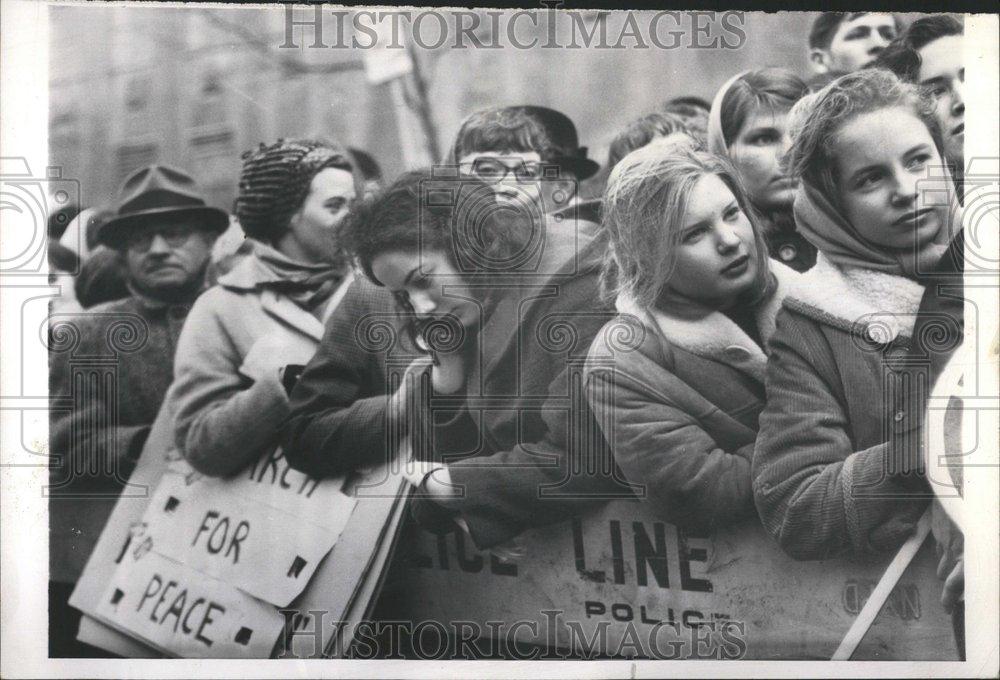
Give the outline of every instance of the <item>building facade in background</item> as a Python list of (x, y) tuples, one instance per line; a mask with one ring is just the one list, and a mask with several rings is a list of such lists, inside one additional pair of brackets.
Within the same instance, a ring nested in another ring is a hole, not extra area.
[[(212, 204), (230, 209), (243, 151), (283, 136), (324, 136), (370, 151), (390, 177), (404, 169), (397, 106), (390, 83), (372, 85), (367, 82), (359, 49), (315, 48), (315, 26), (294, 26), (288, 41), (286, 8), (142, 8), (50, 7), (50, 159), (66, 176), (81, 179), (84, 204), (110, 203), (128, 173), (153, 161), (187, 168), (206, 187)], [(456, 48), (453, 41), (413, 49), (426, 83), (432, 118), (442, 147), (446, 147), (464, 116), (486, 106), (529, 103), (557, 108), (572, 116), (592, 157), (603, 163), (610, 138), (627, 122), (654, 109), (670, 96), (695, 95), (709, 99), (728, 76), (752, 65), (782, 65), (806, 74), (806, 37), (813, 13), (743, 14), (728, 19), (745, 27), (746, 41), (732, 49), (704, 49), (685, 44), (669, 50), (625, 40), (621, 49), (602, 47), (596, 36), (589, 47), (571, 31), (606, 31), (613, 45), (627, 20), (625, 12), (582, 11), (557, 23), (560, 44), (578, 46), (552, 49), (519, 49), (506, 40), (514, 12), (505, 12), (496, 23), (485, 19), (475, 34), (483, 43), (501, 42), (503, 49)], [(546, 22), (534, 26), (522, 16), (513, 31), (521, 44), (545, 38)], [(332, 9), (324, 9), (321, 43), (334, 43), (339, 29)], [(313, 9), (301, 8), (294, 11), (296, 23), (314, 19)], [(654, 12), (636, 12), (639, 26), (647, 24)], [(346, 42), (351, 38), (351, 24), (346, 20)], [(454, 27), (454, 15), (442, 14)]]

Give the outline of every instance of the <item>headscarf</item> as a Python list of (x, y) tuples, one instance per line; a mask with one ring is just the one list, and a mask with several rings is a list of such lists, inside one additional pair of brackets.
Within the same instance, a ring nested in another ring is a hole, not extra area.
[(717, 92), (712, 103), (709, 115), (707, 138), (707, 143), (709, 151), (722, 157), (729, 158), (728, 150), (723, 133), (721, 118), (722, 103), (729, 90), (737, 81), (750, 72), (750, 70), (744, 70), (733, 76), (724, 83)]
[[(934, 237), (920, 247), (920, 251), (908, 250), (902, 251), (892, 250), (864, 239), (821, 190), (802, 180), (797, 191), (793, 209), (798, 230), (825, 255), (828, 260), (840, 266), (864, 268), (915, 279), (920, 273), (928, 271), (939, 262), (954, 234), (961, 230), (961, 210), (956, 200), (949, 200), (949, 213)], [(944, 190), (950, 198), (952, 180), (946, 168), (942, 168), (943, 176), (935, 179), (948, 184)]]

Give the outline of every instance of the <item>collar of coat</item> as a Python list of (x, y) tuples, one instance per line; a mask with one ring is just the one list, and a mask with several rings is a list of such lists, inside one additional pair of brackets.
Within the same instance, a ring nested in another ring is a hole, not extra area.
[(258, 285), (261, 281), (261, 270), (252, 260), (252, 256), (245, 256), (228, 272), (217, 280), (219, 285), (230, 290), (245, 292), (255, 291), (259, 292), (261, 307), (266, 313), (302, 332), (317, 341), (322, 339), (325, 322), (337, 307), (354, 279), (354, 271), (349, 271), (327, 303), (322, 315), (318, 318), (284, 296), (268, 288), (258, 289)]
[(852, 333), (859, 333), (869, 341), (886, 345), (900, 337), (910, 337), (924, 291), (921, 284), (909, 278), (869, 269), (836, 265), (819, 253), (815, 266), (802, 275), (799, 287), (785, 299), (785, 306), (822, 323)]
[[(697, 318), (684, 317), (656, 309), (642, 309), (629, 297), (620, 294), (615, 305), (619, 312), (635, 316), (651, 327), (658, 330), (668, 342), (694, 354), (726, 364), (762, 382), (764, 378), (767, 358), (765, 350), (746, 334), (738, 325), (722, 312), (712, 310)], [(776, 316), (785, 298), (799, 287), (802, 275), (779, 262), (771, 259), (770, 266), (777, 283), (774, 292), (757, 307), (756, 314), (757, 325), (765, 345), (774, 332)]]

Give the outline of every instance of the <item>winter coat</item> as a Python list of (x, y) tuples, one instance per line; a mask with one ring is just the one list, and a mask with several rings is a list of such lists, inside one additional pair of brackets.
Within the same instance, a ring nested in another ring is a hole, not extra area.
[(464, 386), (454, 395), (434, 395), (427, 367), (425, 376), (430, 406), (418, 412), (419, 425), (411, 430), (416, 457), (446, 461), (452, 483), (464, 493), (443, 503), (421, 498), (414, 499), (414, 511), (419, 520), (424, 505), (430, 517), (437, 505), (453, 512), (465, 523), (476, 545), (482, 549), (503, 543), (530, 527), (563, 520), (609, 498), (633, 498), (633, 491), (616, 468), (580, 387), (587, 352), (598, 331), (613, 317), (613, 309), (599, 302), (598, 273), (607, 242), (601, 237), (591, 239), (555, 228), (546, 235), (544, 260), (538, 269), (548, 275), (536, 281), (523, 280), (516, 289), (499, 294), (493, 308), (486, 314), (478, 336), (480, 357), (465, 377)]
[(358, 275), (328, 319), (318, 349), (303, 371), (290, 395), (290, 415), (283, 430), (282, 449), (290, 466), (315, 478), (337, 477), (360, 467), (373, 466), (395, 455), (395, 441), (390, 442), (386, 426), (386, 406), (391, 389), (390, 378), (393, 373), (401, 375), (418, 354), (401, 327), (401, 317), (391, 292)]
[[(236, 473), (278, 443), (279, 432), (290, 412), (288, 398), (279, 378), (278, 367), (290, 364), (307, 364), (324, 333), (322, 320), (272, 289), (258, 287), (258, 270), (252, 257), (246, 257), (219, 279), (218, 285), (204, 293), (193, 307), (179, 342), (174, 381), (167, 398), (174, 415), (175, 442), (193, 468), (207, 475), (228, 476)], [(275, 368), (264, 376), (251, 377), (243, 367), (262, 358)], [(327, 303), (327, 313), (336, 306), (349, 284), (346, 280)], [(251, 351), (259, 355), (250, 361)]]
[(589, 354), (586, 381), (588, 400), (627, 480), (644, 488), (644, 496), (663, 520), (702, 532), (755, 514), (750, 479), (751, 460), (764, 398), (766, 340), (773, 333), (775, 318), (785, 294), (794, 289), (800, 274), (775, 261), (771, 264), (778, 286), (756, 309), (757, 326), (765, 347), (760, 346), (723, 312), (711, 312), (699, 319), (683, 318), (656, 310), (643, 310), (622, 300), (618, 305), (621, 314), (597, 334)]
[(897, 435), (908, 430), (908, 410), (897, 403), (899, 381), (923, 287), (911, 279), (868, 269), (834, 266), (821, 253), (814, 268), (804, 275), (799, 291), (786, 298), (777, 319), (767, 371), (767, 404), (763, 412), (752, 465), (754, 496), (764, 527), (775, 537), (786, 552), (799, 559), (823, 559), (847, 553), (859, 555), (895, 550), (911, 533), (927, 505), (930, 490), (923, 476), (904, 472), (918, 467), (912, 459), (901, 465), (898, 458), (916, 455), (914, 448), (902, 446)]
[(73, 316), (54, 314), (50, 321), (50, 414), (49, 451), (53, 457), (50, 464), (50, 579), (71, 584), (77, 580), (121, 491), (145, 495), (146, 491), (125, 486), (171, 382), (175, 351), (190, 305), (159, 305), (134, 296), (100, 305)]
[[(447, 460), (452, 481), (466, 490), (463, 498), (451, 501), (448, 507), (465, 521), (476, 544), (483, 549), (510, 539), (528, 526), (552, 522), (602, 499), (632, 495), (625, 484), (610, 483), (611, 469), (571, 476), (568, 452), (572, 443), (593, 441), (598, 430), (577, 384), (580, 365), (595, 334), (613, 314), (598, 304), (597, 274), (606, 244), (591, 237), (583, 224), (577, 229), (562, 225), (545, 233), (536, 268), (491, 307), (479, 335), (482, 360), (466, 377), (464, 388), (453, 395), (429, 395), (411, 415), (409, 426), (418, 456)], [(375, 465), (394, 454), (395, 443), (385, 430), (390, 368), (400, 372), (417, 356), (384, 321), (399, 314), (386, 292), (378, 299), (360, 290), (354, 301), (349, 294), (341, 310), (331, 318), (321, 347), (292, 392), (293, 413), (284, 437), (286, 457), (292, 466), (314, 476), (337, 475), (356, 467)], [(417, 517), (435, 515), (440, 506), (432, 500), (416, 498), (413, 502)], [(429, 375), (417, 374), (415, 383), (429, 385)], [(592, 447), (578, 446), (572, 452), (583, 457)], [(375, 333), (369, 332), (379, 320), (384, 325)]]

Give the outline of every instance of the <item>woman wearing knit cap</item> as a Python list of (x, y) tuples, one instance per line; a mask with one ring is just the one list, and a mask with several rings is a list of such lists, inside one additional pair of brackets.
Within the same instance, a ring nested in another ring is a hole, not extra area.
[(819, 250), (816, 265), (804, 275), (800, 288), (786, 298), (772, 339), (767, 376), (768, 403), (762, 415), (752, 468), (755, 502), (765, 527), (789, 554), (800, 559), (821, 559), (843, 555), (895, 551), (913, 531), (932, 494), (922, 466), (921, 437), (912, 435), (912, 411), (905, 393), (906, 349), (913, 341), (913, 325), (924, 288), (917, 279), (936, 265), (961, 223), (957, 201), (947, 201), (951, 184), (942, 161), (942, 138), (932, 111), (916, 90), (886, 71), (866, 70), (843, 76), (818, 93), (805, 112), (789, 154), (790, 169), (801, 180), (794, 206), (797, 227)]
[(787, 175), (780, 161), (790, 145), (789, 113), (794, 104), (807, 93), (807, 85), (788, 69), (768, 68), (738, 74), (723, 85), (715, 96), (709, 117), (708, 136), (709, 150), (732, 160), (757, 212), (762, 216), (764, 233), (772, 257), (798, 271), (807, 271), (815, 261), (816, 250), (796, 229), (792, 213), (792, 204), (795, 193), (795, 180)]
[(179, 340), (175, 364), (175, 379), (167, 398), (173, 410), (176, 445), (193, 467), (205, 474), (224, 477), (235, 473), (276, 445), (278, 433), (290, 410), (280, 373), (287, 364), (307, 364), (322, 337), (324, 320), (334, 310), (351, 280), (348, 260), (338, 244), (337, 231), (358, 191), (357, 177), (346, 152), (322, 142), (306, 140), (282, 140), (246, 154), (234, 210), (247, 236), (255, 240), (254, 249), (196, 301)]

